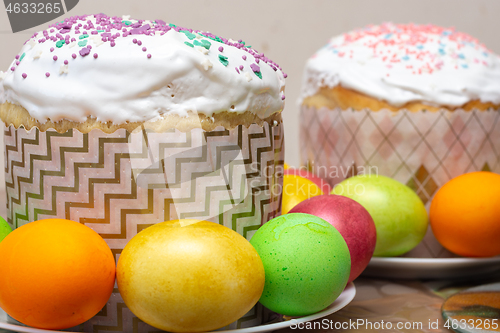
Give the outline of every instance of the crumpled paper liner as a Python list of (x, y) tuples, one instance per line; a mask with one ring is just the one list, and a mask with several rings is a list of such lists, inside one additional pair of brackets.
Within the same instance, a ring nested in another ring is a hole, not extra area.
[[(373, 111), (365, 109), (360, 111), (309, 107), (302, 105), (300, 134), (301, 138), (301, 163), (319, 176), (325, 178), (333, 185), (352, 175), (366, 173), (375, 173), (391, 177), (413, 188), (429, 209), (432, 197), (441, 186), (451, 179), (464, 173), (483, 170), (500, 173), (500, 110), (468, 111), (463, 110), (430, 112), (425, 111), (413, 112), (405, 110), (394, 112), (387, 110)], [(413, 257), (442, 258), (457, 257), (438, 243), (429, 227), (423, 242), (404, 256)]]
[[(5, 159), (8, 223), (14, 228), (33, 221), (48, 218), (64, 218), (80, 222), (92, 228), (106, 240), (117, 260), (121, 251), (128, 241), (144, 228), (156, 223), (179, 218), (194, 218), (207, 220), (227, 226), (249, 239), (262, 224), (280, 214), (284, 152), (283, 129), (282, 122), (266, 123), (262, 126), (254, 125), (247, 127), (241, 125), (229, 131), (221, 126), (208, 133), (199, 127), (185, 133), (175, 129), (162, 133), (145, 130), (129, 133), (123, 128), (109, 135), (97, 129), (85, 134), (73, 129), (61, 134), (53, 130), (41, 131), (37, 128), (27, 131), (23, 128), (4, 127)], [(86, 332), (141, 332), (158, 331), (138, 319), (129, 311), (115, 288), (113, 295), (100, 313), (79, 328)], [(269, 313), (260, 305), (226, 328), (251, 327), (265, 322)]]

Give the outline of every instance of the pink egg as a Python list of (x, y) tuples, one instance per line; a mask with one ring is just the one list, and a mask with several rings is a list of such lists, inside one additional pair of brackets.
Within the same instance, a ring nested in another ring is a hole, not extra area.
[(305, 200), (294, 207), (289, 213), (305, 213), (317, 216), (325, 220), (335, 227), (344, 238), (349, 249), (351, 257), (351, 271), (348, 282), (351, 282), (361, 274), (368, 264), (373, 254), (376, 243), (376, 232), (375, 225), (372, 218), (366, 209), (354, 200), (343, 196), (335, 195), (321, 195)]
[(289, 168), (284, 170), (284, 175), (297, 175), (307, 179), (311, 181), (317, 185), (323, 192), (324, 193), (330, 193), (332, 189), (328, 182), (327, 182), (323, 179), (307, 171), (308, 170), (300, 169)]

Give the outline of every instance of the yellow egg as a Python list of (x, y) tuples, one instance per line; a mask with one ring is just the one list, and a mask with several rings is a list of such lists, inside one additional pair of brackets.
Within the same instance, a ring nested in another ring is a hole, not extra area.
[(313, 182), (307, 179), (296, 175), (288, 174), (283, 177), (282, 206), (281, 214), (287, 214), (291, 209), (299, 203), (305, 200), (315, 196), (322, 195), (323, 191)]
[(142, 231), (127, 244), (120, 256), (117, 267), (117, 279), (119, 291), (129, 309), (143, 321), (159, 329), (174, 332), (193, 332), (210, 331), (228, 325), (241, 317), (257, 303), (263, 291), (265, 276), (263, 264), (257, 252), (247, 240), (233, 230), (215, 223), (196, 220), (176, 220), (156, 224)]

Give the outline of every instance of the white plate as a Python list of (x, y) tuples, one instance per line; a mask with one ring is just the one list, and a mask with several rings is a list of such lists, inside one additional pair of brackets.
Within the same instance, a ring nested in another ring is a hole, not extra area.
[(477, 276), (482, 276), (496, 272), (500, 272), (500, 256), (489, 258), (416, 258), (394, 257), (373, 257), (363, 273), (364, 276), (387, 278), (412, 279), (456, 279)]
[[(325, 309), (317, 313), (307, 316), (295, 318), (289, 321), (286, 321), (246, 328), (222, 331), (217, 331), (221, 333), (250, 333), (267, 332), (289, 327), (293, 325), (318, 319), (324, 317), (340, 310), (350, 303), (356, 295), (356, 290), (354, 284), (350, 283), (335, 301)], [(7, 322), (8, 318), (6, 313), (0, 308), (0, 329), (4, 329), (10, 331), (28, 333), (71, 333), (67, 331), (56, 331), (39, 329), (13, 324)]]

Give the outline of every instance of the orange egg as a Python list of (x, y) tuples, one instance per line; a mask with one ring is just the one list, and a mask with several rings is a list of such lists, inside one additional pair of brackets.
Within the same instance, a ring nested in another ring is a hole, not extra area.
[(305, 200), (315, 196), (322, 195), (323, 191), (313, 182), (307, 179), (300, 176), (288, 174), (289, 175), (284, 175), (283, 180), (282, 203), (282, 214), (286, 214), (295, 206), (299, 203)]
[(61, 219), (47, 219), (26, 224), (11, 232), (0, 244), (0, 307), (13, 318), (29, 326), (45, 329), (63, 329), (79, 325), (97, 314), (105, 305), (113, 290), (115, 278), (115, 263), (113, 253), (100, 235), (85, 225), (72, 221)]
[(492, 172), (472, 172), (457, 177), (451, 180), (438, 190), (431, 203), (429, 217), (433, 232), (439, 242), (450, 251), (461, 256), (476, 257), (488, 257), (500, 254), (500, 175)]

